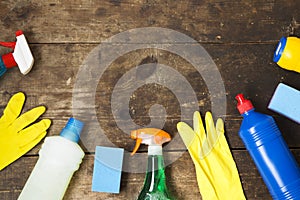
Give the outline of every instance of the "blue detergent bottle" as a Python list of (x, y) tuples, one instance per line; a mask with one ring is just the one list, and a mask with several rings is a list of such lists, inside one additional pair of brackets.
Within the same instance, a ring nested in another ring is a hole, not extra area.
[(283, 200), (300, 200), (300, 170), (298, 165), (282, 136), (273, 118), (268, 115), (256, 112), (251, 102), (244, 98), (243, 94), (238, 94), (236, 98), (238, 102), (237, 107), (240, 113), (244, 117), (240, 129), (239, 134), (256, 165), (269, 191), (274, 199)]

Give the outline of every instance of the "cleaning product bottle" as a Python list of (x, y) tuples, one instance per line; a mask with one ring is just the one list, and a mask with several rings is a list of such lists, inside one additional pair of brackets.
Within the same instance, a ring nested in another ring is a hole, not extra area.
[(277, 63), (280, 67), (300, 73), (300, 39), (296, 37), (282, 37), (277, 45), (273, 58), (273, 61)]
[(80, 138), (80, 134), (84, 124), (80, 121), (73, 118), (70, 118), (64, 129), (61, 131), (60, 136), (55, 136), (47, 137), (39, 153), (39, 158), (18, 199), (21, 200), (59, 200), (63, 199), (64, 194), (71, 179), (74, 172), (78, 169), (81, 162), (84, 156), (84, 152), (77, 143)]
[(7, 70), (8, 69), (17, 66), (22, 74), (25, 75), (30, 71), (34, 63), (34, 59), (30, 49), (27, 41), (22, 31), (20, 31), (22, 30), (16, 31), (16, 42), (4, 42), (0, 41), (0, 46), (8, 47), (13, 49), (15, 51), (0, 56), (0, 76), (2, 76)]
[(170, 194), (167, 187), (166, 182), (166, 178), (164, 168), (164, 161), (162, 153), (162, 144), (171, 140), (171, 138), (169, 134), (162, 130), (153, 128), (145, 128), (141, 129), (135, 130), (131, 132), (131, 138), (136, 140), (136, 144), (134, 149), (131, 155), (134, 155), (138, 149), (141, 143), (144, 144), (149, 145), (148, 150), (148, 160), (147, 173), (144, 182), (143, 188), (138, 197), (138, 200), (169, 200), (173, 199)]
[(243, 118), (239, 133), (239, 134), (256, 165), (273, 198), (277, 200), (300, 200), (300, 170), (298, 165), (282, 136), (274, 120), (271, 116), (256, 112), (252, 104), (249, 100), (245, 99), (243, 95), (240, 94), (236, 96), (238, 103), (237, 107)]

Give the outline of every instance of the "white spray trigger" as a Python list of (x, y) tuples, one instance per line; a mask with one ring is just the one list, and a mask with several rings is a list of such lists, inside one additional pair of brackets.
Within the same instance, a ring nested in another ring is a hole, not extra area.
[(20, 72), (24, 75), (26, 75), (31, 69), (33, 65), (34, 61), (34, 59), (28, 44), (25, 37), (23, 33), (17, 36), (16, 37), (17, 41), (14, 49), (14, 52), (12, 53), (15, 60), (18, 65)]

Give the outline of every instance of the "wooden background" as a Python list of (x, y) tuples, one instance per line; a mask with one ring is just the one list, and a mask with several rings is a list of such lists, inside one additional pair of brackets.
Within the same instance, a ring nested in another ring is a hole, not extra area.
[[(300, 126), (266, 108), (278, 83), (283, 82), (300, 90), (300, 75), (280, 68), (272, 61), (273, 52), (278, 41), (282, 36), (300, 36), (300, 1), (296, 0), (277, 1), (273, 0), (262, 1), (258, 0), (233, 1), (197, 0), (176, 1), (170, 0), (111, 0), (107, 1), (85, 0), (77, 0), (13, 1), (0, 1), (0, 41), (15, 41), (14, 32), (20, 28), (24, 31), (35, 58), (35, 63), (31, 72), (25, 76), (21, 75), (17, 68), (8, 71), (0, 80), (0, 111), (2, 112), (11, 96), (18, 91), (23, 91), (27, 97), (24, 111), (39, 105), (45, 105), (48, 111), (41, 117), (52, 119), (52, 125), (48, 132), (48, 136), (58, 135), (68, 118), (72, 116), (72, 93), (78, 70), (90, 51), (103, 41), (121, 32), (136, 28), (149, 27), (159, 27), (168, 28), (183, 33), (199, 42), (208, 52), (216, 64), (223, 79), (226, 91), (227, 112), (225, 116), (226, 136), (239, 171), (244, 191), (247, 199), (272, 199), (256, 168), (238, 135), (241, 118), (235, 107), (235, 95), (241, 92), (251, 99), (257, 110), (274, 116), (282, 133), (298, 162), (300, 163)], [(115, 123), (110, 108), (110, 101), (112, 90), (122, 74), (142, 63), (158, 62), (176, 68), (190, 83), (196, 93), (200, 110), (202, 114), (211, 109), (209, 94), (200, 74), (184, 59), (165, 51), (154, 49), (144, 49), (131, 52), (116, 59), (99, 82), (96, 93), (96, 107), (98, 120), (106, 135), (115, 146), (124, 148), (128, 152), (133, 149), (134, 143)], [(122, 172), (121, 194), (111, 194), (91, 192), (91, 182), (93, 170), (94, 151), (89, 150), (81, 143), (82, 148), (86, 149), (86, 155), (81, 166), (72, 179), (64, 199), (135, 199), (143, 186), (144, 173)], [(180, 107), (171, 91), (159, 85), (149, 84), (134, 92), (135, 98), (130, 101), (131, 116), (137, 124), (142, 125), (149, 123), (148, 111), (151, 105), (158, 103), (165, 107), (167, 114), (167, 120), (164, 127), (173, 137), (177, 134), (175, 125), (180, 119)], [(166, 167), (169, 189), (179, 200), (201, 199), (197, 184), (192, 160), (186, 150), (178, 147), (165, 152), (166, 160), (174, 154), (183, 153), (180, 158)], [(38, 154), (42, 141), (35, 148), (0, 172), (0, 199), (17, 199), (38, 158)], [(8, 53), (10, 49), (0, 48), (0, 54)], [(145, 146), (139, 151), (145, 155)]]

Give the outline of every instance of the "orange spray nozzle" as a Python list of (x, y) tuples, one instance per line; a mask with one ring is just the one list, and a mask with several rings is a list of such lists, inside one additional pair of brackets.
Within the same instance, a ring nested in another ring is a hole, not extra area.
[(132, 131), (131, 132), (131, 138), (136, 140), (136, 144), (131, 155), (134, 155), (137, 151), (141, 143), (143, 144), (150, 145), (161, 145), (166, 142), (168, 142), (171, 140), (171, 136), (166, 132), (160, 129), (152, 128), (142, 128), (144, 129), (139, 129)]

